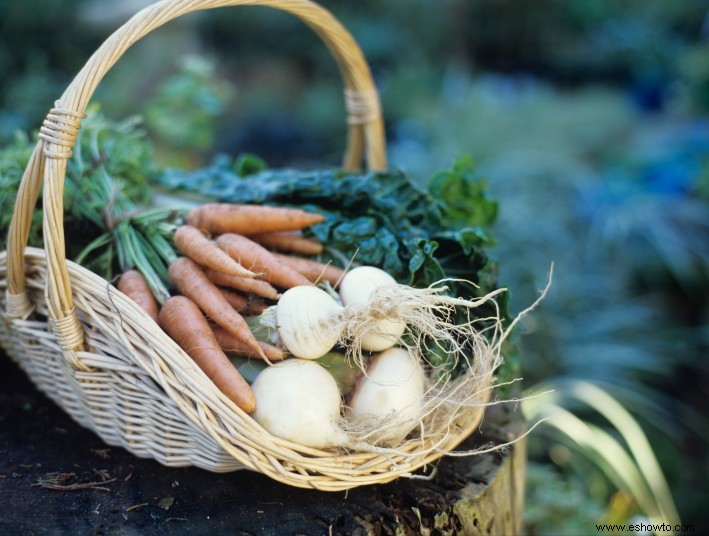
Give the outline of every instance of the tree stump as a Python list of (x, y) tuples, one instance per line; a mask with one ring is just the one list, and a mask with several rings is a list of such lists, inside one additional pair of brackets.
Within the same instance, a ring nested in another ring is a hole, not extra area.
[[(79, 426), (31, 385), (25, 376), (6, 356), (0, 356), (0, 504), (4, 505), (0, 523), (1, 534), (117, 534), (126, 535), (161, 534), (316, 535), (512, 535), (520, 533), (524, 494), (526, 449), (523, 440), (504, 451), (466, 457), (448, 457), (438, 462), (432, 478), (425, 480), (401, 478), (389, 484), (357, 488), (345, 493), (328, 493), (291, 488), (249, 471), (217, 474), (194, 468), (167, 468), (154, 461), (136, 458), (125, 450), (105, 445), (95, 434)], [(495, 407), (488, 411), (482, 429), (460, 446), (461, 450), (502, 443), (518, 436), (523, 427), (519, 413)]]

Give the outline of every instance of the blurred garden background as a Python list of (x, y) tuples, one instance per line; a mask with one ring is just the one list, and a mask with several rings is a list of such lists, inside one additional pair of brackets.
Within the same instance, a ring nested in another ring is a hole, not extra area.
[[(512, 311), (524, 309), (545, 285), (550, 262), (556, 263), (553, 287), (542, 307), (525, 320), (521, 345), (523, 386), (529, 393), (554, 392), (521, 404), (531, 423), (549, 417), (529, 438), (529, 468), (525, 525), (527, 534), (588, 534), (596, 521), (620, 523), (643, 518), (694, 525), (697, 532), (708, 529), (709, 427), (707, 423), (709, 320), (709, 4), (700, 0), (437, 0), (331, 0), (323, 2), (352, 32), (372, 67), (383, 101), (391, 165), (405, 170), (422, 182), (461, 155), (470, 155), (499, 205), (496, 253), (503, 283), (512, 289)], [(106, 116), (119, 119), (140, 113), (161, 165), (195, 169), (209, 165), (218, 154), (255, 153), (273, 167), (315, 168), (338, 165), (345, 142), (344, 104), (336, 65), (316, 36), (293, 17), (264, 8), (248, 7), (196, 14), (177, 20), (134, 46), (103, 81), (95, 99)], [(47, 111), (101, 41), (148, 0), (0, 0), (0, 149), (11, 147), (28, 131), (33, 137)], [(15, 197), (6, 173), (0, 166), (1, 196)]]

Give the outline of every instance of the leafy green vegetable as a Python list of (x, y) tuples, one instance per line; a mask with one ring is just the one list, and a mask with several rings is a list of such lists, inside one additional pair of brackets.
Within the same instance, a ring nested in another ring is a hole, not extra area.
[[(473, 180), (470, 169), (461, 161), (448, 174), (447, 180), (436, 183), (449, 191), (456, 186), (454, 181), (465, 182), (468, 195), (454, 207), (444, 198), (439, 199), (430, 191), (417, 186), (402, 172), (352, 174), (335, 170), (314, 171), (266, 170), (241, 177), (234, 171), (231, 159), (221, 156), (210, 167), (195, 171), (167, 170), (158, 181), (167, 188), (189, 190), (226, 202), (298, 206), (325, 214), (325, 221), (313, 227), (310, 232), (331, 250), (343, 265), (353, 257), (357, 263), (379, 265), (401, 282), (419, 286), (431, 284), (445, 277), (463, 277), (475, 283), (479, 282), (478, 272), (489, 262), (483, 247), (493, 244), (488, 228), (495, 218), (496, 205), (484, 196), (484, 187)], [(476, 214), (477, 224), (459, 216), (466, 206), (469, 212)]]
[(441, 223), (445, 226), (469, 225), (474, 226), (490, 226), (496, 219), (498, 207), (497, 202), (487, 199), (486, 194), (487, 185), (480, 177), (470, 157), (462, 157), (454, 163), (451, 170), (441, 171), (435, 174), (428, 183), (429, 192), (437, 201), (441, 215)]

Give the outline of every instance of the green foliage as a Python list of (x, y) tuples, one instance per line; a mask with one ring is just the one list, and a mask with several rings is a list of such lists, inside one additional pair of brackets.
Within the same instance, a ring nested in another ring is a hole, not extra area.
[[(500, 199), (500, 216), (495, 227), (501, 280), (514, 289), (513, 308), (519, 308), (534, 298), (551, 261), (555, 261), (555, 282), (543, 306), (524, 319), (525, 336), (520, 339), (523, 373), (529, 392), (547, 388), (561, 391), (572, 379), (590, 382), (618, 401), (642, 425), (668, 478), (682, 521), (697, 515), (694, 490), (681, 484), (681, 468), (689, 465), (682, 445), (692, 442), (706, 443), (707, 418), (680, 400), (694, 399), (687, 394), (701, 388), (705, 366), (695, 360), (705, 346), (701, 329), (683, 326), (682, 314), (690, 314), (692, 303), (706, 303), (707, 249), (700, 245), (707, 237), (706, 202), (697, 199), (701, 181), (695, 174), (693, 162), (706, 162), (706, 144), (695, 126), (695, 141), (673, 150), (684, 133), (676, 117), (633, 118), (620, 93), (586, 89), (570, 93), (535, 84), (519, 88), (502, 101), (497, 96), (505, 80), (457, 80), (457, 100), (437, 102), (435, 116), (416, 109), (430, 129), (431, 164), (451, 150), (473, 145), (495, 198)], [(659, 481), (647, 464), (606, 462), (594, 443), (619, 460), (624, 454), (612, 440), (631, 430), (628, 424), (616, 425), (577, 399), (561, 397), (547, 407), (550, 412), (563, 409), (555, 424), (534, 434), (529, 443), (545, 455), (563, 442), (580, 455), (565, 469), (591, 481), (599, 473), (606, 486), (596, 499), (606, 502), (615, 489), (635, 489), (643, 509), (657, 512), (654, 499), (648, 500), (647, 483)], [(704, 462), (695, 459), (687, 473), (705, 475)], [(647, 166), (669, 160), (675, 152), (676, 163)], [(627, 451), (623, 460), (634, 460)]]
[[(152, 144), (145, 136), (139, 117), (132, 117), (122, 121), (113, 121), (101, 114), (98, 106), (93, 106), (89, 110), (80, 130), (73, 158), (69, 160), (67, 168), (67, 209), (70, 213), (74, 212), (74, 204), (85, 204), (87, 199), (100, 203), (105, 195), (112, 195), (104, 191), (102, 195), (92, 196), (89, 192), (102, 180), (101, 175), (105, 175), (120, 183), (120, 188), (124, 194), (138, 204), (145, 205), (150, 202), (151, 194), (150, 185), (160, 171), (154, 161)], [(97, 214), (102, 208), (99, 204), (89, 210)]]
[[(602, 389), (590, 382), (578, 381), (561, 382), (557, 380), (553, 384), (555, 391), (548, 391), (545, 396), (524, 400), (522, 406), (526, 417), (531, 420), (546, 419), (544, 429), (551, 429), (574, 449), (583, 453), (586, 458), (594, 462), (617, 488), (625, 491), (655, 524), (666, 522), (672, 526), (681, 523), (666, 480), (648, 440), (637, 421), (615, 399)], [(619, 441), (612, 433), (590, 422), (581, 419), (564, 407), (561, 401), (565, 398), (575, 399), (590, 407), (610, 422), (614, 432), (620, 435), (623, 441)]]
[(233, 166), (235, 173), (240, 177), (244, 177), (256, 174), (267, 169), (268, 166), (264, 160), (255, 155), (249, 154), (240, 154), (237, 158)]
[[(25, 169), (32, 153), (33, 147), (25, 133), (18, 131), (15, 135), (14, 141), (0, 150), (0, 250), (6, 249), (7, 243), (7, 234), (14, 211), (15, 198)], [(41, 228), (41, 213), (34, 212), (29, 243), (35, 245), (40, 243), (39, 232)]]
[(705, 41), (689, 49), (682, 57), (679, 65), (680, 75), (680, 83), (688, 95), (690, 102), (697, 111), (704, 114), (709, 113), (709, 42)]
[[(145, 138), (139, 127), (140, 119), (134, 118), (119, 122), (109, 120), (93, 106), (84, 122), (79, 134), (72, 159), (68, 160), (64, 196), (64, 223), (68, 257), (110, 280), (114, 274), (135, 267), (143, 273), (157, 298), (162, 301), (169, 295), (164, 283), (167, 279), (167, 266), (176, 255), (169, 239), (181, 213), (169, 210), (157, 210), (145, 212), (144, 207), (150, 202), (152, 191), (150, 184), (158, 172), (152, 153), (152, 145)], [(14, 201), (21, 178), (34, 145), (26, 134), (18, 134), (14, 143), (0, 151), (0, 234), (5, 242), (14, 208)], [(38, 209), (34, 213), (29, 242), (31, 246), (41, 247), (42, 210)]]
[(143, 273), (156, 298), (161, 302), (170, 297), (166, 287), (168, 264), (177, 257), (170, 239), (181, 213), (168, 210), (146, 211), (139, 208), (147, 206), (152, 196), (151, 183), (160, 171), (153, 159), (152, 146), (138, 127), (140, 118), (132, 118), (119, 122), (108, 120), (94, 107), (82, 127), (74, 154), (68, 165), (65, 192), (65, 223), (70, 229), (83, 226), (87, 221), (93, 224), (92, 232), (87, 235), (92, 241), (78, 240), (81, 250), (73, 246), (67, 254), (74, 253), (77, 261), (107, 279), (111, 279), (115, 273), (135, 268)]
[(457, 159), (451, 170), (438, 172), (428, 181), (428, 189), (432, 197), (440, 207), (441, 217), (441, 223), (444, 227), (465, 225), (477, 227), (481, 226), (485, 227), (493, 224), (496, 218), (498, 207), (497, 202), (487, 199), (486, 193), (487, 185), (481, 179), (470, 157)]
[(604, 510), (604, 504), (590, 497), (586, 486), (579, 480), (560, 474), (550, 466), (532, 462), (527, 465), (527, 480), (524, 518), (524, 533), (533, 536), (557, 535), (562, 536), (583, 536), (588, 534), (600, 520)]
[[(68, 160), (65, 188), (65, 223), (68, 235), (75, 231), (77, 240), (69, 241), (67, 254), (72, 258), (106, 225), (107, 212), (116, 196), (124, 195), (141, 205), (148, 204), (152, 193), (149, 184), (155, 177), (158, 169), (153, 161), (152, 146), (138, 127), (139, 119), (133, 118), (119, 122), (109, 120), (100, 114), (97, 107), (93, 107), (83, 125), (79, 135), (72, 159)], [(13, 212), (16, 194), (23, 174), (35, 145), (26, 133), (18, 132), (13, 143), (0, 150), (0, 228), (3, 245)], [(41, 210), (34, 213), (29, 243), (33, 246), (41, 247)]]
[(214, 63), (202, 57), (192, 56), (182, 61), (180, 71), (160, 85), (154, 98), (146, 105), (145, 114), (147, 124), (160, 142), (172, 151), (186, 149), (202, 151), (209, 149), (214, 145), (216, 133), (216, 122), (223, 113), (233, 93), (231, 86), (216, 75)]

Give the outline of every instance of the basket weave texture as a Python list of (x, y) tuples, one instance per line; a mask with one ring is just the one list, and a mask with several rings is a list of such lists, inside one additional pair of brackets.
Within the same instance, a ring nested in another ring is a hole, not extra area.
[[(377, 95), (367, 63), (353, 38), (328, 11), (307, 0), (164, 0), (141, 11), (114, 33), (93, 55), (47, 116), (20, 187), (8, 238), (8, 251), (0, 253), (0, 343), (37, 386), (81, 424), (95, 431), (108, 444), (123, 447), (140, 457), (151, 457), (168, 466), (194, 465), (217, 473), (247, 468), (294, 486), (336, 491), (362, 485), (387, 482), (431, 462), (456, 446), (480, 423), (482, 408), (472, 417), (468, 411), (465, 423), (452, 423), (452, 434), (434, 449), (425, 441), (407, 444), (401, 453), (334, 452), (304, 447), (272, 436), (220, 392), (190, 358), (138, 306), (108, 282), (65, 258), (63, 219), (63, 190), (66, 168), (87, 104), (101, 79), (130, 46), (152, 30), (177, 17), (198, 10), (237, 5), (261, 5), (290, 12), (311, 27), (329, 47), (340, 68), (344, 82), (349, 131), (343, 168), (358, 169), (363, 159), (372, 170), (386, 169), (383, 124)], [(31, 220), (42, 182), (44, 186), (44, 249), (26, 247)]]

